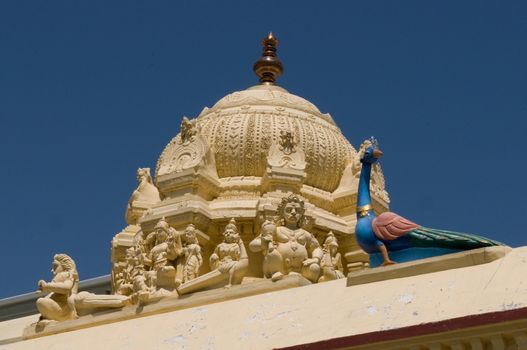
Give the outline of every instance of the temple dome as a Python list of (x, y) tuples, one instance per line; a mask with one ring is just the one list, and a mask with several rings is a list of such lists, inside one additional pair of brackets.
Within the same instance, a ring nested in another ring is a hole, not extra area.
[[(265, 174), (267, 157), (270, 146), (279, 139), (281, 131), (292, 131), (296, 141), (305, 153), (307, 163), (305, 184), (329, 192), (334, 191), (338, 186), (345, 167), (353, 161), (356, 152), (337, 126), (329, 114), (324, 114), (312, 103), (278, 86), (270, 84), (262, 84), (244, 90), (232, 93), (222, 98), (211, 108), (205, 108), (196, 119), (202, 134), (206, 139), (213, 150), (218, 176), (222, 178), (237, 177), (261, 177)], [(170, 167), (170, 158), (162, 155), (170, 151), (171, 141), (159, 159), (157, 169)], [(156, 177), (160, 173), (156, 170)]]

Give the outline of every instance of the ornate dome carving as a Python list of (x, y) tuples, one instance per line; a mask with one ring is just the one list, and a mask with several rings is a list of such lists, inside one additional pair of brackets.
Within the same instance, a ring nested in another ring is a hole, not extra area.
[[(262, 177), (265, 173), (267, 156), (271, 145), (279, 140), (281, 131), (291, 131), (300, 146), (305, 153), (307, 178), (304, 184), (330, 192), (334, 191), (338, 186), (345, 167), (354, 160), (356, 152), (336, 125), (329, 114), (322, 114), (315, 105), (302, 98), (292, 94), (280, 87), (273, 85), (258, 85), (242, 91), (232, 93), (219, 100), (212, 108), (205, 108), (196, 119), (202, 134), (207, 140), (213, 151), (219, 178), (247, 176)], [(176, 146), (177, 142), (170, 142), (159, 159), (156, 171), (156, 176), (160, 175), (158, 170), (170, 168), (171, 158), (164, 156), (172, 153), (171, 148)]]

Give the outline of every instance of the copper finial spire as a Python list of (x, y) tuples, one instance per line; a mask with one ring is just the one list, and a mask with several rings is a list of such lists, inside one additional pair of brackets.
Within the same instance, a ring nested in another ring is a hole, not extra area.
[(283, 70), (282, 64), (276, 55), (276, 47), (278, 46), (279, 42), (273, 35), (271, 31), (268, 36), (262, 40), (263, 50), (262, 57), (254, 64), (253, 69), (256, 74), (260, 77), (260, 84), (274, 84), (278, 76), (282, 74)]

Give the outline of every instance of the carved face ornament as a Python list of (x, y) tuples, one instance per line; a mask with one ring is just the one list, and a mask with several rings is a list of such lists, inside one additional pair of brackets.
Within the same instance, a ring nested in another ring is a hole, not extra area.
[(157, 244), (165, 242), (167, 240), (168, 236), (167, 232), (162, 228), (158, 228), (156, 231), (156, 242)]
[(292, 202), (286, 205), (284, 209), (284, 218), (287, 225), (298, 225), (303, 214), (303, 209), (300, 203)]
[(226, 229), (224, 233), (225, 241), (227, 243), (235, 243), (238, 237), (238, 233), (235, 230), (231, 229)]
[(185, 231), (185, 240), (187, 244), (192, 244), (197, 243), (197, 238), (193, 228), (187, 228)]

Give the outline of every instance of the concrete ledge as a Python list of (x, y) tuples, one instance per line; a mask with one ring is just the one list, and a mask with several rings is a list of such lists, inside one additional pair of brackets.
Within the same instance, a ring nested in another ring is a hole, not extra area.
[(484, 264), (499, 259), (503, 257), (513, 249), (505, 246), (494, 246), (471, 250), (408, 262), (387, 266), (353, 272), (349, 273), (347, 279), (347, 287), (351, 286), (405, 277), (409, 277), (429, 273)]
[(283, 279), (276, 282), (269, 280), (261, 280), (245, 284), (237, 285), (228, 288), (221, 288), (180, 296), (170, 296), (162, 299), (155, 303), (143, 305), (135, 305), (129, 306), (117, 311), (104, 311), (82, 316), (77, 319), (59, 322), (52, 322), (45, 325), (40, 325), (36, 323), (30, 325), (25, 328), (23, 334), (23, 339), (29, 339), (107, 324), (135, 318), (137, 318), (184, 309), (236, 299), (254, 295), (287, 289), (312, 284), (308, 280), (299, 275), (285, 276)]

